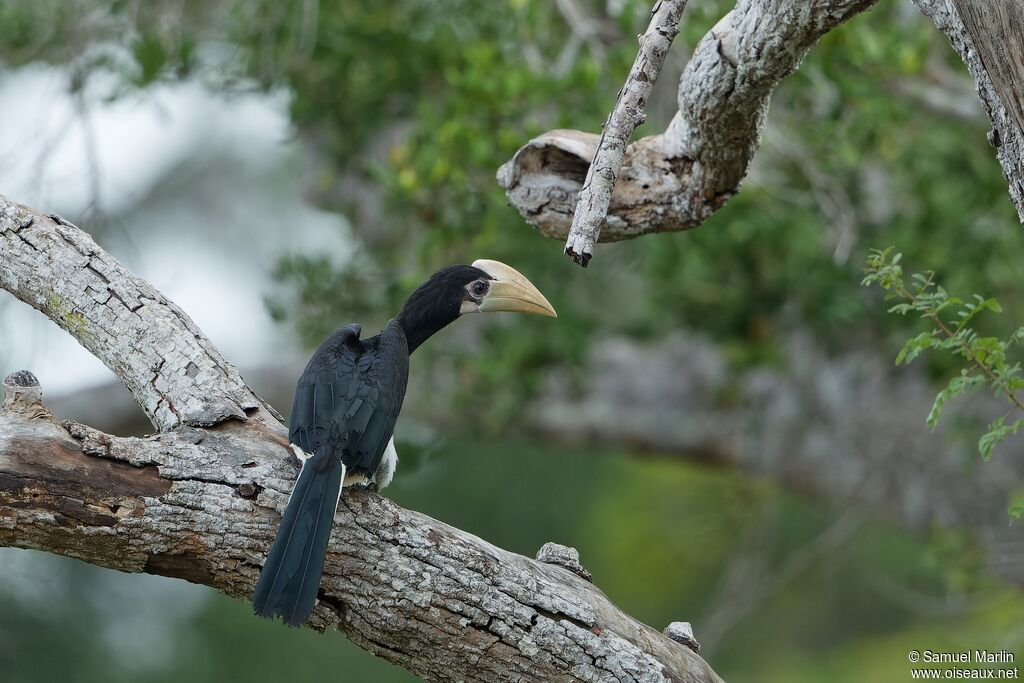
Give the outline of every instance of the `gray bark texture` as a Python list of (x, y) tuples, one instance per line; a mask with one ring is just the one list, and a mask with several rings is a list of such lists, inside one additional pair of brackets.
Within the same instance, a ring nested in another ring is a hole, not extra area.
[[(639, 139), (626, 148), (622, 171), (612, 193), (600, 241), (611, 242), (659, 232), (686, 230), (700, 225), (737, 193), (759, 143), (771, 93), (782, 78), (794, 71), (809, 49), (826, 32), (874, 4), (876, 0), (742, 0), (700, 41), (682, 76), (678, 92), (679, 110), (664, 133)], [(989, 136), (1008, 183), (1010, 196), (1024, 222), (1024, 35), (1024, 1), (976, 2), (969, 0), (912, 0), (949, 39), (969, 70), (992, 126)], [(545, 236), (562, 239), (569, 233), (578, 199), (599, 138), (593, 134), (570, 130), (552, 130), (530, 141), (498, 170), (498, 179), (513, 207)], [(601, 217), (592, 212), (587, 221), (596, 222)]]
[(69, 333), (113, 371), (134, 396), (155, 427), (162, 431), (185, 425), (212, 425), (229, 418), (244, 419), (261, 408), (275, 418), (279, 417), (246, 386), (236, 370), (178, 307), (95, 245), (91, 237), (57, 215), (43, 215), (0, 197), (0, 237), (3, 241), (0, 286), (44, 314)]
[(574, 261), (585, 268), (591, 257), (607, 215), (613, 188), (622, 166), (627, 146), (636, 128), (644, 122), (646, 115), (644, 111), (671, 44), (678, 32), (680, 19), (686, 4), (686, 0), (656, 0), (648, 28), (640, 38), (640, 49), (625, 83), (618, 93), (616, 103), (605, 124), (582, 188), (578, 194), (577, 204), (564, 251)]
[[(247, 601), (268, 550), (297, 471), (284, 428), (274, 412), (254, 394), (184, 313), (131, 273), (74, 226), (0, 197), (0, 285), (52, 318), (115, 370), (161, 432), (149, 437), (117, 437), (78, 423), (56, 421), (42, 402), (41, 388), (29, 372), (14, 373), (5, 380), (5, 400), (0, 413), (0, 545), (45, 550), (114, 569), (182, 578)], [(339, 505), (318, 604), (308, 625), (317, 629), (338, 628), (359, 646), (428, 680), (674, 681), (703, 682), (721, 680), (691, 647), (638, 622), (619, 610), (573, 566), (574, 552), (548, 548), (542, 562), (504, 551), (474, 536), (399, 506), (372, 492), (346, 490)]]
[[(685, 230), (701, 224), (735, 195), (759, 144), (771, 94), (781, 79), (793, 72), (816, 41), (835, 26), (873, 5), (877, 0), (741, 0), (698, 44), (679, 82), (678, 111), (665, 132), (641, 139), (627, 146), (621, 172), (611, 194), (606, 223), (600, 234), (601, 242), (619, 241), (650, 233)], [(600, 138), (593, 134), (569, 130), (552, 130), (530, 141), (499, 169), (497, 178), (513, 207), (545, 236), (566, 239), (581, 190)]]

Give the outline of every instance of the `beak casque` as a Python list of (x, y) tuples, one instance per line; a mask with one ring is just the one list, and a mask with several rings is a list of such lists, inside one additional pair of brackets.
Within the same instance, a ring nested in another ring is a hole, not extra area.
[(485, 272), (493, 278), (490, 289), (484, 296), (479, 308), (480, 312), (512, 311), (557, 317), (555, 310), (548, 301), (534, 285), (519, 272), (507, 265), (493, 260), (481, 259), (473, 262), (472, 266)]

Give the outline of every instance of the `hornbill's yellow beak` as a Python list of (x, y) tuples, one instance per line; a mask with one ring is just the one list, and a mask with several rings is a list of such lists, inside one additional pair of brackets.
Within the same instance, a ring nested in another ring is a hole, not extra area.
[(523, 275), (509, 266), (494, 260), (481, 259), (473, 262), (472, 266), (485, 272), (493, 278), (490, 288), (484, 296), (479, 306), (480, 312), (512, 311), (557, 317), (555, 310), (539, 290)]

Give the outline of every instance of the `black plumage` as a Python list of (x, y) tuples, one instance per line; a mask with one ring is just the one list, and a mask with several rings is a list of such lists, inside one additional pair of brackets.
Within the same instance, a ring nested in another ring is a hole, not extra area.
[(380, 335), (361, 341), (359, 325), (346, 325), (329, 336), (313, 356), (297, 383), (289, 434), (290, 441), (310, 456), (303, 464), (265, 567), (276, 567), (274, 572), (263, 570), (252, 600), (256, 613), (266, 617), (281, 616), (288, 625), (301, 626), (314, 604), (334, 514), (344, 478), (362, 475), (369, 479), (375, 474), (394, 429), (406, 390), (409, 354), (405, 333), (397, 320), (390, 321)]
[(364, 341), (360, 340), (360, 325), (346, 325), (328, 337), (311, 359), (297, 384), (290, 424), (289, 440), (308, 454), (331, 453), (341, 456), (350, 477), (357, 474), (373, 475), (390, 438), (405, 395), (409, 363), (409, 350), (404, 331), (397, 320), (391, 320), (380, 334)]
[(531, 283), (509, 267), (493, 261), (479, 261), (473, 266), (452, 266), (436, 273), (410, 296), (397, 318), (389, 321), (380, 334), (362, 341), (360, 325), (349, 324), (332, 333), (314, 353), (297, 384), (290, 424), (289, 441), (304, 453), (305, 459), (253, 595), (254, 612), (268, 618), (281, 617), (289, 626), (302, 626), (315, 603), (334, 516), (343, 485), (356, 482), (371, 484), (380, 481), (383, 459), (406, 393), (410, 354), (429, 337), (470, 310), (517, 310), (554, 315), (554, 311)]

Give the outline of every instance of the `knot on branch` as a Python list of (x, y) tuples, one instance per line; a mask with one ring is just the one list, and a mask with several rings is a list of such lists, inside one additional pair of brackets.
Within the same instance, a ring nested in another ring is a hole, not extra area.
[(700, 645), (694, 636), (692, 627), (690, 623), (677, 621), (671, 623), (663, 630), (663, 634), (669, 638), (686, 646), (695, 652), (699, 654), (700, 650)]
[(729, 12), (718, 21), (709, 33), (718, 41), (717, 49), (719, 54), (727, 63), (733, 67), (738, 67), (740, 61), (738, 47), (738, 37), (733, 26), (733, 12)]
[(4, 392), (3, 411), (22, 414), (30, 418), (49, 416), (49, 412), (42, 403), (42, 390), (39, 382), (33, 373), (26, 370), (22, 370), (9, 374), (4, 380)]
[(183, 420), (184, 424), (194, 427), (211, 427), (232, 419), (244, 422), (248, 421), (248, 417), (243, 407), (235, 401), (222, 397), (203, 402), (200, 408), (188, 414)]
[(574, 548), (551, 542), (547, 542), (541, 547), (536, 556), (537, 561), (560, 566), (579, 576), (587, 581), (592, 583), (592, 576), (589, 571), (582, 566), (580, 559), (579, 552)]
[(10, 387), (21, 387), (26, 388), (35, 387), (39, 387), (40, 383), (32, 372), (25, 370), (21, 370), (10, 374), (5, 378), (4, 383), (5, 388)]

